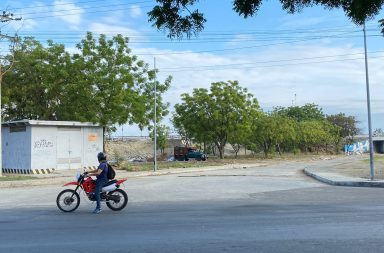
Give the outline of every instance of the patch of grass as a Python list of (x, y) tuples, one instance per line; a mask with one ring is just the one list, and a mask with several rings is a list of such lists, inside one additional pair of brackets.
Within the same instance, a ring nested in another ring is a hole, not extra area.
[(39, 178), (31, 176), (17, 175), (4, 175), (0, 177), (0, 181), (11, 181), (28, 180), (32, 180), (37, 179)]
[[(374, 159), (373, 159), (375, 163), (378, 162), (383, 162), (384, 160), (384, 155), (382, 154), (374, 154)], [(369, 163), (370, 161), (369, 157), (366, 159), (364, 159), (364, 162)]]

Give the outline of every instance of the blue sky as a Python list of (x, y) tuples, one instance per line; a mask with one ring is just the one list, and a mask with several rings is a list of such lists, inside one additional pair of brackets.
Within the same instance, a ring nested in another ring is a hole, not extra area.
[[(190, 40), (169, 40), (164, 33), (158, 31), (148, 23), (147, 13), (154, 4), (154, 0), (120, 0), (104, 1), (100, 0), (58, 1), (33, 1), (3, 0), (0, 4), (0, 9), (10, 11), (23, 18), (22, 22), (0, 27), (2, 32), (12, 34), (17, 30), (20, 35), (33, 36), (43, 42), (48, 39), (65, 44), (69, 51), (75, 51), (74, 45), (89, 31), (111, 35), (120, 33), (130, 38), (130, 46), (133, 53), (152, 65), (156, 56), (156, 66), (160, 71), (158, 79), (164, 80), (167, 75), (173, 75), (172, 87), (165, 95), (165, 100), (171, 103), (171, 112), (174, 104), (180, 102), (180, 93), (190, 93), (194, 87), (209, 87), (212, 82), (232, 80), (238, 80), (241, 86), (247, 88), (258, 100), (265, 112), (276, 106), (304, 105), (306, 103), (314, 103), (320, 106), (327, 115), (341, 112), (358, 117), (362, 129), (367, 132), (367, 114), (363, 38), (362, 28), (356, 26), (339, 10), (325, 10), (321, 7), (305, 8), (301, 13), (293, 15), (285, 13), (278, 1), (266, 1), (262, 6), (257, 16), (246, 19), (238, 16), (232, 9), (232, 0), (200, 0), (198, 7), (206, 16), (207, 21), (204, 31), (197, 37)], [(373, 128), (384, 128), (384, 37), (380, 35), (377, 20), (384, 17), (384, 10), (375, 19), (367, 22), (367, 34), (372, 114)], [(118, 128), (117, 135), (140, 135), (136, 127), (123, 126)], [(169, 124), (168, 118), (163, 123)]]

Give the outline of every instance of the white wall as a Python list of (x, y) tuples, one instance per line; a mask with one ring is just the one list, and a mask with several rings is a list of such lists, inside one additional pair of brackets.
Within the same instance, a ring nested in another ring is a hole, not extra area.
[(31, 166), (31, 152), (30, 145), (31, 147), (30, 139), (31, 133), (31, 129), (28, 125), (25, 132), (10, 132), (10, 127), (6, 126), (2, 126), (2, 168), (11, 169), (16, 169), (29, 170)]
[(32, 126), (32, 130), (30, 150), (32, 155), (31, 162), (31, 169), (45, 169), (52, 168), (56, 169), (57, 140), (56, 136), (57, 134), (57, 126)]
[(103, 131), (102, 127), (84, 127), (83, 130), (83, 148), (84, 146), (83, 153), (83, 160), (84, 166), (98, 166), (97, 154), (103, 151)]
[(82, 169), (84, 161), (83, 156), (83, 132), (82, 127), (57, 127), (57, 169)]

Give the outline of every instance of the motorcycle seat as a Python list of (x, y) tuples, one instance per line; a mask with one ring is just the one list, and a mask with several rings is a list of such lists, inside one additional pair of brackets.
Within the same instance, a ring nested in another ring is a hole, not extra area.
[(118, 182), (116, 181), (118, 180), (113, 179), (115, 180), (112, 180), (103, 185), (103, 187), (105, 187), (111, 185)]

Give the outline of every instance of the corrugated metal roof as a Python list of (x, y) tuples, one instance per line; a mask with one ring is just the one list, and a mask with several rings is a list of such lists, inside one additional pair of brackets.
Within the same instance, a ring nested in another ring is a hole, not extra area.
[(82, 127), (80, 126), (91, 127), (100, 127), (100, 125), (99, 124), (95, 124), (91, 122), (87, 122), (69, 121), (55, 121), (35, 120), (31, 120), (26, 119), (22, 120), (5, 122), (2, 123), (3, 126), (9, 126), (26, 125), (37, 126), (35, 125), (46, 126), (77, 126)]

